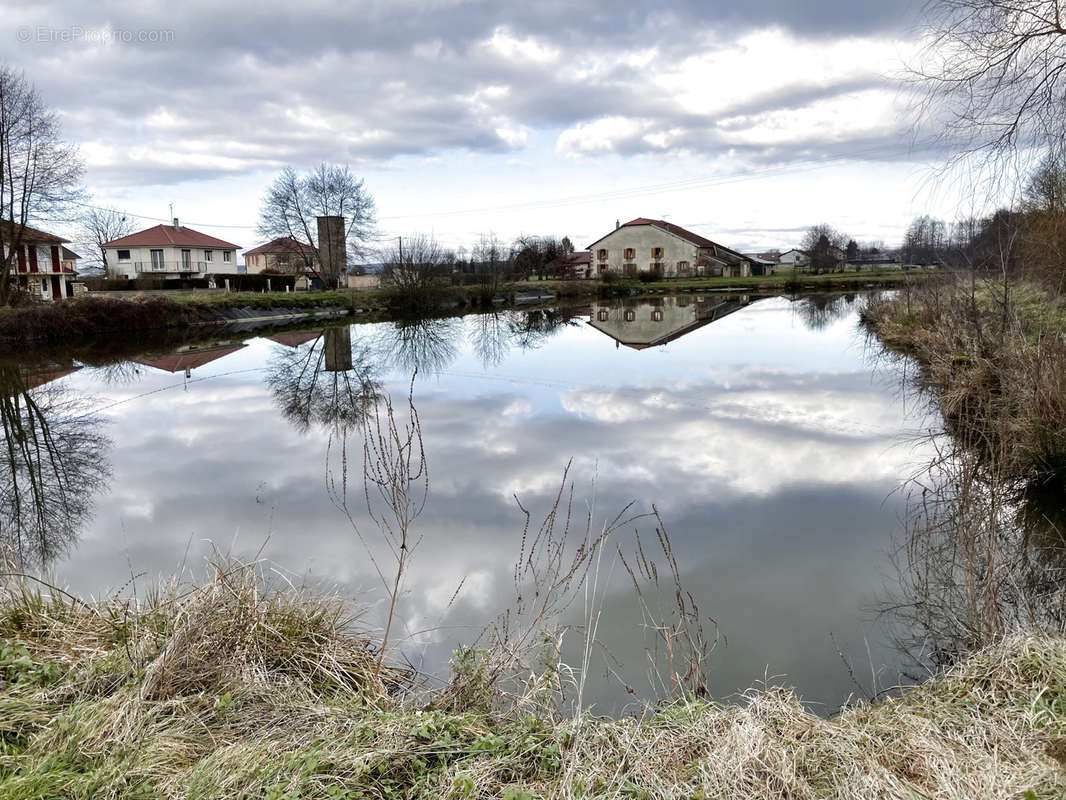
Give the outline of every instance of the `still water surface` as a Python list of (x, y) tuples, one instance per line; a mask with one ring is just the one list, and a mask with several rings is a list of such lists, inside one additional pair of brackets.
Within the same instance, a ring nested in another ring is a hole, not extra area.
[[(892, 553), (900, 541), (905, 498), (897, 489), (927, 459), (915, 435), (937, 423), (907, 401), (898, 367), (880, 362), (857, 323), (861, 298), (689, 298), (552, 311), (506, 312), (410, 324), (384, 323), (321, 331), (227, 335), (195, 347), (159, 349), (100, 367), (61, 358), (17, 367), (26, 398), (38, 398), (72, 470), (86, 475), (80, 498), (54, 526), (71, 534), (42, 545), (44, 568), (74, 593), (138, 592), (161, 576), (197, 573), (216, 551), (266, 559), (291, 579), (339, 588), (362, 603), (379, 603), (383, 592), (365, 548), (326, 487), (340, 475), (339, 442), (358, 452), (359, 388), (367, 383), (401, 401), (417, 366), (412, 396), (421, 420), (431, 483), (402, 604), (404, 649), (416, 665), (438, 672), (457, 643), (470, 642), (514, 598), (513, 571), (524, 521), (514, 496), (536, 517), (548, 511), (568, 462), (576, 509), (601, 524), (632, 501), (636, 511), (660, 509), (687, 588), (723, 636), (711, 659), (711, 690), (723, 699), (761, 680), (790, 683), (812, 705), (830, 710), (875, 679), (881, 687), (898, 683), (903, 662), (875, 609), (895, 580)], [(645, 643), (635, 599), (612, 549), (599, 565), (602, 614), (587, 700), (616, 711), (628, 697), (607, 667), (641, 694), (647, 691)], [(375, 531), (354, 503), (355, 522), (372, 543)], [(21, 555), (33, 561), (34, 536), (26, 536)], [(579, 624), (584, 610), (574, 607), (567, 621)], [(653, 536), (650, 521), (629, 525)]]

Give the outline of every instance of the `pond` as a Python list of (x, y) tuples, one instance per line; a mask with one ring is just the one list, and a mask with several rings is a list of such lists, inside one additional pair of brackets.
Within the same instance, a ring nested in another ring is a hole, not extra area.
[[(392, 636), (409, 660), (429, 673), (442, 674), (456, 645), (470, 643), (515, 600), (516, 565), (566, 479), (577, 546), (589, 515), (594, 536), (626, 507), (625, 518), (658, 510), (680, 580), (705, 621), (712, 695), (726, 700), (758, 682), (792, 684), (810, 706), (830, 713), (850, 696), (896, 685), (909, 662), (896, 650), (894, 624), (876, 613), (896, 579), (893, 558), (903, 532), (905, 498), (898, 488), (930, 458), (919, 436), (940, 423), (904, 392), (900, 365), (882, 362), (857, 322), (862, 296), (793, 298), (691, 296), (300, 331), (217, 332), (209, 339), (104, 358), (64, 355), (5, 362), (4, 545), (12, 558), (78, 594), (139, 593), (163, 577), (203, 575), (212, 557), (259, 558), (284, 580), (339, 590), (366, 610), (365, 625), (381, 624), (390, 554), (367, 512), (363, 484), (362, 422), (370, 397), (391, 397), (400, 426), (408, 420), (408, 392), (419, 417), (429, 483)], [(595, 626), (584, 701), (607, 713), (654, 692), (658, 650), (626, 568), (635, 569), (636, 532), (649, 559), (657, 557), (665, 597), (672, 586), (653, 518), (644, 517), (620, 526), (590, 568), (588, 585), (559, 616), (570, 626), (562, 656), (580, 663), (586, 631)], [(525, 539), (523, 506), (534, 520)]]

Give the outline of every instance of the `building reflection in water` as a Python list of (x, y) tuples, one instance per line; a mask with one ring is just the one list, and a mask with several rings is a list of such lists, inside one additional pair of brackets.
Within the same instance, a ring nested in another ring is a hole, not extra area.
[(616, 345), (639, 350), (663, 346), (746, 307), (752, 301), (748, 295), (707, 297), (682, 295), (621, 303), (595, 303), (591, 306), (589, 325), (615, 340)]

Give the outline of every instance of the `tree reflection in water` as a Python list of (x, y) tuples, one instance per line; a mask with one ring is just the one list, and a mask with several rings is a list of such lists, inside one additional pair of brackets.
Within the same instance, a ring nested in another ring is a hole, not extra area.
[(852, 311), (858, 296), (854, 293), (834, 294), (827, 293), (823, 294), (806, 295), (794, 301), (793, 307), (803, 324), (810, 330), (819, 331), (823, 330), (831, 324), (848, 316)]
[(74, 370), (74, 366), (53, 365), (36, 369), (0, 362), (0, 420), (3, 426), (2, 461), (0, 465), (0, 554), (8, 566), (21, 569), (46, 564), (67, 551), (76, 540), (81, 527), (90, 519), (97, 492), (102, 491), (111, 472), (108, 460), (109, 439), (100, 432), (102, 421), (86, 409), (85, 399), (74, 395), (60, 379)]
[(307, 342), (277, 350), (269, 363), (266, 382), (284, 416), (302, 433), (314, 425), (344, 429), (360, 425), (380, 395), (380, 387), (374, 376), (375, 363), (370, 346), (361, 341), (354, 348), (350, 326), (326, 328)]
[(459, 355), (459, 343), (462, 338), (462, 319), (454, 317), (446, 318), (415, 318), (395, 321), (377, 332), (374, 345), (375, 353), (383, 366), (391, 367), (403, 375), (417, 371), (426, 374), (439, 374), (448, 368)]
[(527, 312), (501, 311), (477, 315), (472, 318), (471, 346), (485, 368), (498, 366), (512, 348), (530, 350), (538, 348), (547, 340), (568, 326), (577, 325), (572, 312), (553, 308), (532, 310)]

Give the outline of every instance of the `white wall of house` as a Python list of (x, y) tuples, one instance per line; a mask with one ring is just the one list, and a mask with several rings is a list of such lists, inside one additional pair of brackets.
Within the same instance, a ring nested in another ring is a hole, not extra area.
[[(105, 247), (109, 272), (131, 278), (171, 275), (175, 277), (183, 273), (237, 273), (236, 251), (232, 249), (175, 246), (169, 245), (157, 247), (140, 246), (134, 247)], [(161, 258), (162, 269), (153, 269), (153, 251), (161, 251), (161, 255), (155, 257), (157, 264)], [(187, 262), (182, 252), (188, 250)]]
[(809, 261), (807, 255), (797, 250), (790, 250), (780, 256), (779, 261), (780, 265), (786, 265), (792, 267), (806, 265)]
[[(593, 275), (600, 275), (609, 270), (626, 273), (653, 269), (655, 264), (661, 264), (661, 271), (666, 276), (696, 274), (696, 263), (698, 259), (698, 249), (696, 245), (653, 226), (626, 226), (619, 228), (591, 247), (592, 255)], [(662, 251), (658, 258), (655, 253), (656, 247)], [(687, 264), (687, 273), (682, 266)]]
[[(10, 279), (31, 295), (46, 300), (55, 300), (71, 296), (72, 280), (77, 276), (64, 272), (64, 263), (61, 259), (61, 251), (58, 245), (45, 244), (23, 243), (22, 248), (24, 255), (24, 262), (16, 260), (12, 267)], [(2, 248), (5, 258), (10, 251), (8, 243), (3, 243)], [(53, 261), (53, 251), (59, 259), (58, 268)], [(36, 269), (33, 268), (34, 262), (31, 253), (36, 255)]]

